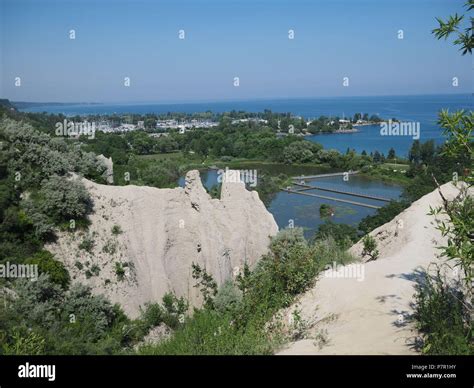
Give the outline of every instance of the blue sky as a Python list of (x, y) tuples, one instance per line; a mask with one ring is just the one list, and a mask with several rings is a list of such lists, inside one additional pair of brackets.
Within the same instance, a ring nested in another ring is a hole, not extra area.
[[(455, 12), (462, 13), (464, 0), (256, 0), (175, 0), (171, 1), (131, 0), (0, 0), (1, 23), (0, 38), (1, 62), (0, 97), (17, 101), (162, 102), (212, 101), (263, 98), (461, 93), (472, 93), (472, 59), (468, 56), (463, 57), (450, 42), (437, 41), (430, 32), (436, 25), (435, 16), (445, 17)], [(451, 85), (453, 76), (459, 78), (459, 86), (455, 88)], [(130, 77), (131, 87), (123, 87), (124, 77)], [(76, 30), (76, 40), (69, 39), (70, 29)], [(295, 30), (294, 40), (288, 39), (288, 29)], [(240, 87), (233, 87), (234, 76), (240, 78)], [(349, 77), (349, 87), (342, 87), (343, 77)], [(180, 28), (186, 33), (184, 41), (178, 38)], [(21, 87), (14, 86), (15, 77), (21, 77)], [(404, 33), (403, 41), (396, 37), (400, 28)]]

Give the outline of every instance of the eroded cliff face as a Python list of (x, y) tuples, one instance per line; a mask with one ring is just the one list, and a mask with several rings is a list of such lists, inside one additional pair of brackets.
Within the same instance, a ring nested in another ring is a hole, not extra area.
[[(139, 312), (139, 306), (149, 301), (160, 301), (165, 292), (172, 291), (177, 295), (186, 297), (193, 306), (203, 302), (193, 279), (191, 266), (193, 262), (205, 267), (219, 284), (236, 275), (246, 261), (251, 267), (267, 252), (270, 238), (279, 231), (272, 215), (268, 212), (255, 191), (247, 191), (243, 183), (223, 182), (221, 199), (211, 199), (202, 185), (198, 171), (190, 171), (186, 176), (185, 188), (163, 189), (141, 186), (106, 186), (83, 180), (94, 202), (94, 213), (90, 217), (91, 224), (87, 232), (79, 231), (73, 233), (61, 232), (58, 241), (46, 247), (65, 263), (74, 281), (79, 281), (92, 287), (94, 292), (106, 294), (113, 302), (118, 302), (129, 315), (134, 316)], [(85, 240), (94, 243), (87, 252), (87, 244), (80, 244)], [(125, 271), (121, 281), (121, 269)]]

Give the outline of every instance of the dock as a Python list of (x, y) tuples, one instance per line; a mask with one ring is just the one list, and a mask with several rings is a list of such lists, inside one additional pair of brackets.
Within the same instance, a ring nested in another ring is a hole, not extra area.
[(298, 186), (303, 188), (296, 190), (294, 190), (299, 192), (303, 191), (312, 190), (317, 190), (330, 192), (358, 197), (363, 198), (380, 201), (386, 202), (390, 202), (392, 200), (389, 198), (381, 197), (368, 194), (364, 194), (360, 193), (341, 190), (310, 185), (297, 183), (295, 181), (294, 186)]
[(378, 206), (360, 202), (350, 200), (320, 195), (312, 193), (308, 193), (304, 191), (300, 190), (296, 190), (287, 188), (282, 190), (289, 193), (309, 196), (339, 202), (370, 208), (375, 209), (380, 209), (381, 207), (382, 206)]

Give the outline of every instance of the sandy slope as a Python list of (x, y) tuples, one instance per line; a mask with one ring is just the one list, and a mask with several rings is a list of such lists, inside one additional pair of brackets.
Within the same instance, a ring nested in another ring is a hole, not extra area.
[[(444, 244), (439, 232), (435, 227), (434, 217), (427, 215), (430, 206), (441, 205), (440, 196), (436, 190), (416, 202), (392, 221), (374, 230), (371, 234), (377, 240), (381, 258), (363, 264), (364, 280), (360, 281), (354, 278), (333, 278), (322, 276), (313, 288), (300, 299), (298, 308), (302, 310), (302, 317), (310, 322), (316, 323), (311, 330), (313, 339), (304, 339), (291, 344), (279, 354), (416, 354), (413, 345), (418, 335), (407, 318), (413, 313), (410, 305), (413, 301), (414, 287), (416, 280), (422, 276), (420, 269), (427, 266), (432, 262), (440, 262), (438, 246)], [(450, 199), (459, 192), (450, 182), (442, 187), (443, 193)], [(324, 345), (314, 339), (315, 335), (323, 332), (328, 340), (328, 344)], [(351, 252), (360, 258), (362, 244), (360, 242), (351, 248)]]

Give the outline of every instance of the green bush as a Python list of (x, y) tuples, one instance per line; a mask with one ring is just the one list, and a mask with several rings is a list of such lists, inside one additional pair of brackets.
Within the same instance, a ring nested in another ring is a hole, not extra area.
[(375, 239), (371, 235), (367, 234), (363, 239), (363, 245), (362, 256), (368, 256), (370, 261), (371, 260), (376, 260), (379, 256), (379, 252), (377, 249), (377, 243)]
[(86, 236), (85, 236), (79, 245), (78, 244), (79, 249), (85, 250), (86, 252), (91, 253), (95, 244), (95, 242), (92, 236), (88, 235)]
[(217, 294), (214, 300), (214, 304), (217, 311), (222, 312), (231, 311), (235, 309), (237, 305), (241, 302), (242, 298), (242, 291), (235, 285), (233, 281), (227, 280), (219, 289)]
[(71, 219), (79, 219), (83, 218), (92, 211), (92, 202), (88, 192), (82, 183), (78, 181), (70, 180), (56, 175), (51, 177), (43, 183), (38, 195), (38, 203), (39, 207), (43, 213), (48, 215), (57, 221), (68, 221)]
[(21, 206), (28, 222), (33, 225), (35, 234), (40, 239), (45, 240), (53, 236), (55, 227), (63, 226), (73, 220), (79, 224), (87, 224), (86, 216), (92, 211), (92, 202), (87, 191), (81, 182), (67, 179), (64, 177), (55, 175), (42, 181), (39, 190), (33, 189), (31, 195), (26, 199), (21, 201)]
[(110, 254), (112, 255), (116, 253), (117, 249), (117, 243), (114, 241), (110, 241), (110, 240), (102, 247), (102, 251), (105, 253)]
[(100, 268), (97, 264), (93, 264), (90, 269), (90, 272), (93, 274), (91, 275), (98, 276), (100, 273)]
[(144, 308), (140, 307), (141, 313), (140, 319), (142, 323), (142, 327), (144, 328), (146, 334), (148, 330), (163, 323), (164, 317), (164, 311), (161, 305), (157, 303), (151, 303), (149, 302), (145, 304)]
[(115, 225), (113, 226), (111, 231), (113, 235), (118, 235), (122, 233), (122, 230), (120, 226), (119, 225)]
[(67, 289), (70, 283), (70, 276), (68, 272), (63, 263), (55, 259), (53, 255), (49, 251), (42, 250), (37, 253), (25, 261), (25, 264), (38, 265), (38, 270), (39, 274), (45, 273), (48, 274), (51, 281), (61, 286), (62, 288)]
[(172, 329), (178, 329), (184, 323), (185, 315), (187, 312), (189, 305), (187, 301), (183, 298), (178, 298), (172, 293), (166, 293), (162, 299), (162, 304), (149, 302), (144, 305), (144, 308), (140, 307), (140, 317), (135, 324), (137, 325), (139, 333), (143, 336), (147, 334), (150, 329), (163, 324)]
[(118, 280), (120, 281), (124, 280), (125, 276), (125, 271), (123, 263), (117, 262), (115, 264), (115, 272)]
[(423, 353), (431, 355), (474, 355), (473, 330), (468, 311), (463, 303), (465, 296), (458, 290), (449, 286), (445, 280), (444, 282), (439, 273), (433, 278), (427, 276), (424, 283), (418, 284), (416, 288), (415, 319), (417, 327), (423, 334), (424, 343), (422, 349)]

